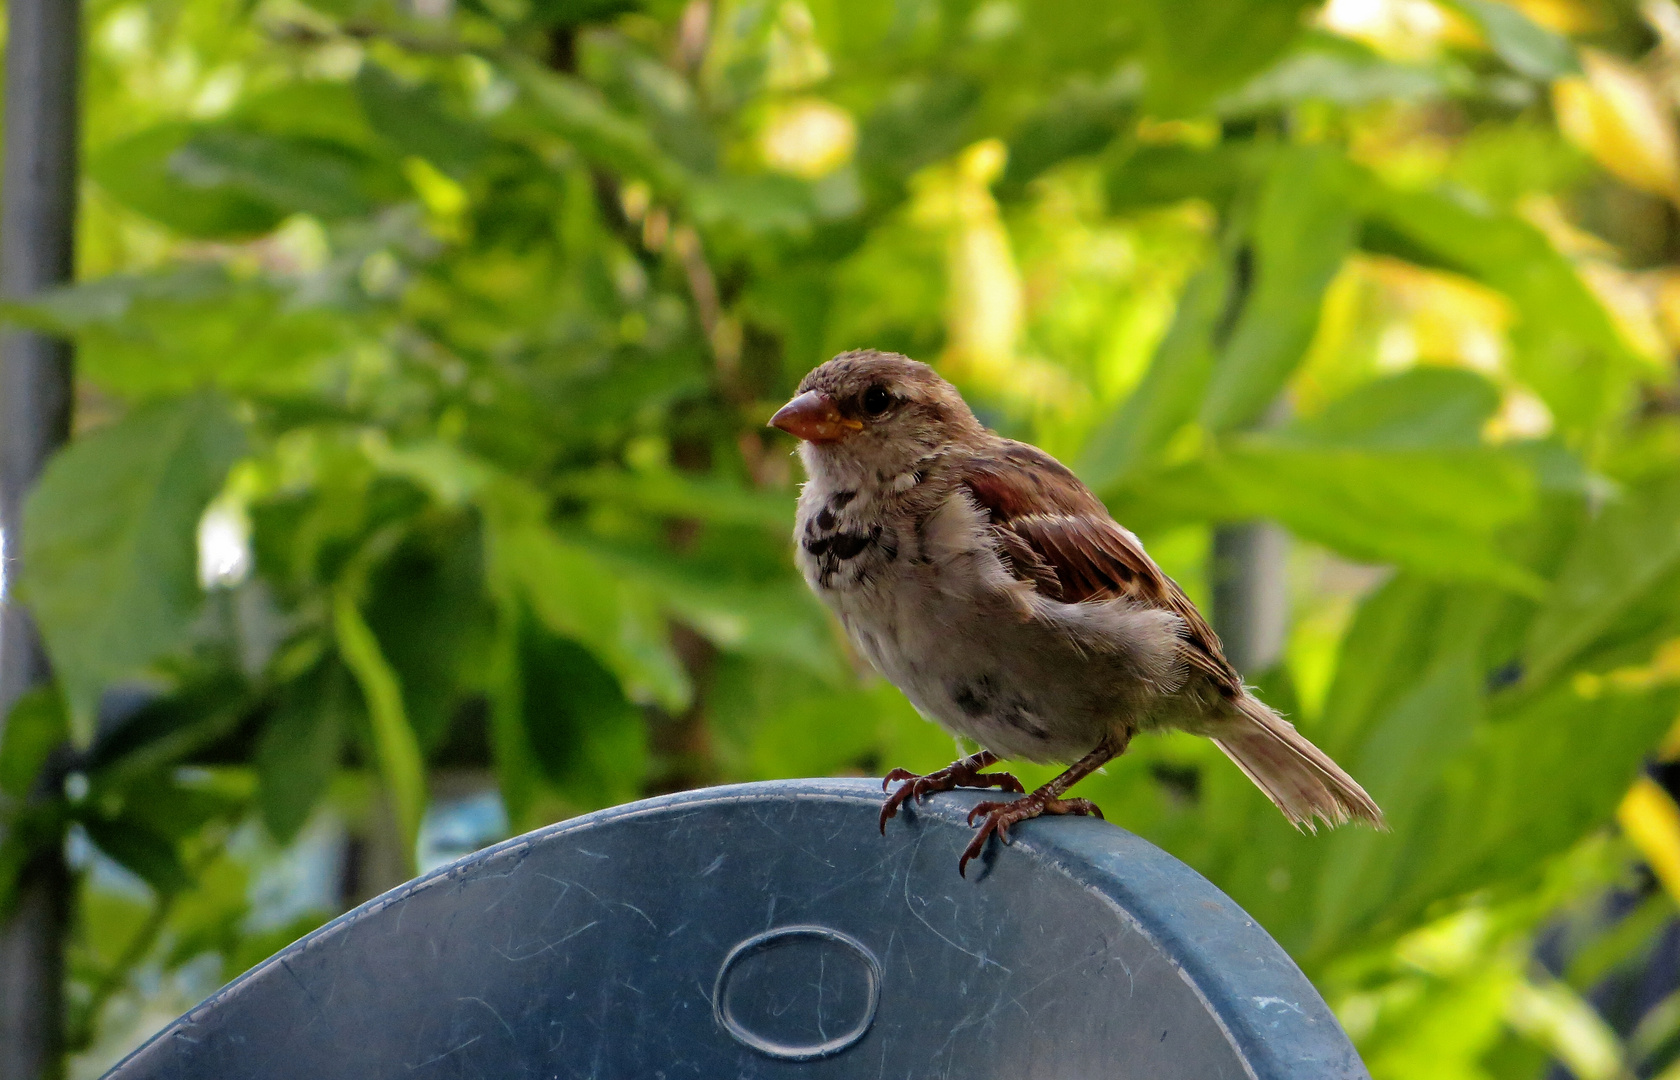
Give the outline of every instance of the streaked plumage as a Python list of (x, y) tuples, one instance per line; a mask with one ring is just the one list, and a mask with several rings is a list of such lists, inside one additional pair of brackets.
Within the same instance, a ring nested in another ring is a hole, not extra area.
[(884, 806), (882, 826), (906, 797), (969, 785), (1019, 787), (1012, 777), (977, 773), (999, 756), (1077, 765), (1023, 801), (983, 804), (986, 821), (961, 863), (976, 855), (992, 831), (1006, 837), (1008, 824), (1044, 812), (1096, 812), (1087, 801), (1061, 799), (1067, 787), (1121, 751), (1137, 732), (1176, 727), (1212, 738), (1297, 826), (1359, 818), (1381, 826), (1381, 812), (1354, 780), (1244, 687), (1211, 629), (1187, 597), (1067, 468), (1037, 448), (1000, 437), (978, 423), (956, 390), (926, 366), (895, 354), (861, 351), (841, 355), (807, 374), (795, 399), (771, 422), (801, 437), (800, 455), (809, 477), (799, 500), (796, 537), (799, 568), (816, 594), (835, 611), (857, 649), (927, 717), (988, 750), (922, 779), (894, 770), (906, 783)]

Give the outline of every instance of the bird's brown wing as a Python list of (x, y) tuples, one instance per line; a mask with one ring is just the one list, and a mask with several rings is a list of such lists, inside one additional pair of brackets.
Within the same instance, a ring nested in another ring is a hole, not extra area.
[(1112, 520), (1103, 504), (1064, 466), (1046, 453), (1023, 443), (1005, 442), (993, 452), (975, 457), (961, 469), (961, 482), (986, 513), (1013, 574), (1046, 596), (1067, 603), (1121, 599), (1172, 611), (1183, 620), (1186, 660), (1227, 695), (1241, 694), (1241, 681), (1224, 656), (1218, 637), (1178, 585), (1153, 562), (1135, 536)]

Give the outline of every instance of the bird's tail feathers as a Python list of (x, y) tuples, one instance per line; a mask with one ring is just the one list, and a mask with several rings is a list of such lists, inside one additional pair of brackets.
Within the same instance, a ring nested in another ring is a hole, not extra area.
[(1235, 702), (1239, 715), (1212, 740), (1271, 800), (1296, 827), (1315, 831), (1317, 817), (1334, 826), (1358, 818), (1386, 831), (1387, 826), (1380, 808), (1355, 780), (1272, 709), (1245, 691)]

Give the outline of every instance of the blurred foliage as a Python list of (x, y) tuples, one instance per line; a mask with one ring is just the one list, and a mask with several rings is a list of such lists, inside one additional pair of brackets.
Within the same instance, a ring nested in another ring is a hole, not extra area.
[[(701, 783), (944, 764), (952, 743), (860, 667), (791, 568), (792, 447), (762, 424), (807, 369), (846, 346), (892, 348), (940, 364), (988, 422), (1070, 461), (1203, 604), (1210, 528), (1263, 517), (1293, 533), (1293, 629), (1284, 662), (1252, 677), (1386, 806), (1394, 832), (1298, 836), (1211, 744), (1188, 736), (1146, 740), (1081, 791), (1215, 880), (1289, 948), (1338, 1008), (1378, 1077), (1537, 1077), (1554, 1058), (1583, 1078), (1657, 1074), (1680, 1050), (1680, 996), (1629, 1021), (1588, 995), (1664, 946), (1675, 904), (1641, 867), (1680, 882), (1680, 813), (1640, 772), (1680, 712), (1680, 237), (1674, 104), (1680, 80), (1680, 8), (1609, 0), (1152, 0), (1097, 6), (1065, 0), (257, 0), (90, 0), (80, 284), (5, 314), (79, 342), (78, 437), (47, 471), (24, 520), (25, 577), (9, 584), (37, 613), (59, 680), (12, 711), (0, 753), (0, 898), (35, 845), (68, 841), (84, 872), (70, 987), (79, 1072), (94, 1072), (202, 993), (353, 901), (412, 873), (432, 794), (492, 783), (513, 832), (621, 800)], [(333, 843), (355, 855), (357, 885), (277, 905), (263, 891)]]

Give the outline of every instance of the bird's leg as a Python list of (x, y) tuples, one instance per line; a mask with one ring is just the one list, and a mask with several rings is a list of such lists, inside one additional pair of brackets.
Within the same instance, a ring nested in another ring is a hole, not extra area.
[(1085, 798), (1063, 799), (1062, 795), (1074, 784), (1124, 752), (1132, 734), (1128, 731), (1120, 735), (1106, 735), (1096, 748), (1053, 779), (1021, 799), (1010, 801), (984, 801), (975, 805), (968, 814), (970, 826), (977, 816), (984, 815), (980, 828), (959, 859), (959, 874), (966, 877), (966, 864), (981, 853), (989, 837), (995, 833), (1006, 844), (1011, 842), (1008, 832), (1009, 826), (1047, 813), (1103, 816), (1099, 807)]
[(901, 805), (913, 797), (919, 802), (929, 794), (953, 790), (960, 787), (981, 788), (998, 788), (1019, 793), (1025, 789), (1018, 779), (1007, 773), (984, 773), (979, 771), (1000, 761), (999, 756), (987, 749), (961, 759), (937, 771), (920, 776), (901, 768), (894, 768), (883, 780), (883, 790), (896, 781), (905, 781), (884, 801), (879, 822), (883, 836), (887, 821), (896, 814)]

